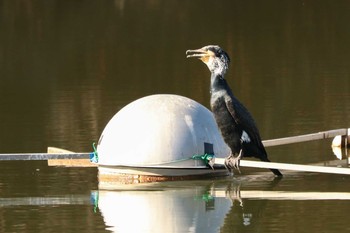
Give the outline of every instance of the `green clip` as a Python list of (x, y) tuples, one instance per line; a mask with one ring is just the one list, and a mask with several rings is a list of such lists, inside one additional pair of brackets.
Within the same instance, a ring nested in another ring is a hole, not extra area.
[(203, 160), (203, 162), (207, 165), (211, 166), (211, 165), (210, 161), (215, 157), (213, 156), (215, 155), (206, 153), (203, 155), (194, 155), (193, 154), (192, 159), (199, 160)]

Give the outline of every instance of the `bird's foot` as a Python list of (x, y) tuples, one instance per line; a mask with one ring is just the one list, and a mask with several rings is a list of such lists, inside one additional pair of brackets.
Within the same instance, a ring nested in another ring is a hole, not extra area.
[(235, 156), (231, 153), (225, 160), (225, 163), (224, 164), (226, 168), (227, 169), (231, 172), (233, 172), (233, 168), (234, 169), (238, 170), (239, 173), (241, 173), (239, 168), (240, 160), (242, 156), (242, 149), (237, 157), (233, 157)]
[(211, 157), (206, 159), (208, 160), (207, 163), (212, 170), (214, 170), (215, 158), (216, 157)]

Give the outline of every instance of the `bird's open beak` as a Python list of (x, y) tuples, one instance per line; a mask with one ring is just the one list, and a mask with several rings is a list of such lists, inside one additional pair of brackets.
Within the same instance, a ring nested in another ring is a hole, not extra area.
[(186, 52), (187, 58), (194, 57), (201, 58), (209, 54), (206, 53), (208, 52), (202, 49), (197, 49), (195, 50), (187, 50)]
[(212, 51), (208, 50), (204, 50), (202, 47), (201, 49), (191, 50), (187, 50), (186, 52), (187, 58), (194, 57), (196, 57), (203, 61), (205, 63), (207, 63), (210, 57), (215, 55)]

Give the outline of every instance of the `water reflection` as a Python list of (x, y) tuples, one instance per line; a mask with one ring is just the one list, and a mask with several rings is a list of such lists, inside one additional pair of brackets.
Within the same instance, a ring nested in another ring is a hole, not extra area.
[(63, 195), (59, 196), (37, 197), (18, 197), (4, 198), (0, 198), (0, 207), (22, 206), (40, 206), (69, 205), (84, 205), (91, 204), (91, 201), (90, 196), (86, 195)]
[[(230, 232), (234, 231), (257, 232), (280, 232), (284, 227), (286, 232), (298, 232), (295, 222), (308, 222), (304, 229), (338, 233), (337, 229), (345, 229), (347, 222), (342, 220), (341, 216), (349, 210), (347, 203), (350, 199), (350, 193), (347, 187), (349, 179), (343, 179), (342, 187), (334, 186), (331, 191), (329, 187), (322, 187), (316, 181), (321, 177), (313, 175), (308, 176), (288, 174), (282, 179), (275, 179), (271, 176), (257, 174), (225, 179), (132, 184), (115, 186), (113, 190), (107, 190), (100, 186), (98, 190), (91, 190), (84, 194), (67, 194), (42, 196), (0, 197), (0, 212), (3, 224), (0, 228), (1, 232), (16, 231), (36, 232), (41, 231), (59, 232), (74, 229), (78, 232), (103, 232), (107, 230), (113, 232)], [(15, 215), (16, 222), (12, 222)], [(329, 220), (335, 224), (328, 224)], [(314, 214), (317, 207), (317, 215)], [(42, 223), (51, 223), (46, 225)]]
[[(284, 191), (272, 191), (281, 181), (264, 176), (256, 176), (254, 177), (244, 177), (238, 180), (195, 181), (154, 183), (116, 186), (114, 190), (100, 190), (95, 192), (94, 197), (108, 230), (116, 232), (232, 232), (232, 230), (247, 229), (257, 232), (261, 227), (261, 221), (265, 219), (265, 214), (271, 212), (271, 201), (292, 200), (296, 201), (321, 200), (350, 200), (350, 193), (344, 192), (306, 192)], [(277, 213), (275, 217), (276, 222), (281, 217)], [(242, 188), (249, 181), (248, 187)], [(250, 190), (256, 185), (256, 189)], [(271, 223), (266, 228), (271, 227)]]
[[(98, 191), (98, 205), (108, 229), (114, 232), (218, 232), (223, 225), (226, 217), (235, 202), (241, 208), (243, 208), (237, 184), (232, 183), (232, 180), (228, 181), (203, 181), (181, 182), (170, 182), (146, 184), (128, 185), (119, 185), (115, 190), (111, 191), (102, 190)], [(246, 218), (242, 224), (247, 224), (248, 220)], [(137, 224), (134, 223), (137, 219)]]
[[(99, 207), (103, 215), (106, 224), (110, 230), (117, 232), (209, 232), (216, 232), (219, 226), (223, 225), (223, 218), (228, 211), (230, 206), (229, 200), (223, 199), (210, 199), (203, 201), (201, 195), (196, 197), (197, 190), (187, 190), (175, 192), (170, 191), (154, 192), (135, 192), (131, 193), (119, 192), (99, 192)], [(134, 223), (137, 218), (137, 224)]]

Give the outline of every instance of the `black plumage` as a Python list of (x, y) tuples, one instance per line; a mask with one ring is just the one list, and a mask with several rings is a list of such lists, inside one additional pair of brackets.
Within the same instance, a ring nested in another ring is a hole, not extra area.
[[(224, 77), (229, 65), (230, 59), (227, 53), (218, 46), (210, 45), (196, 50), (188, 50), (186, 53), (188, 57), (196, 57), (203, 61), (208, 67), (211, 73), (211, 81), (210, 90), (211, 96), (210, 105), (219, 129), (225, 142), (231, 150), (231, 154), (226, 159), (225, 164), (228, 169), (238, 168), (241, 157), (253, 157), (269, 162), (267, 153), (262, 143), (259, 132), (254, 120), (249, 112), (238, 99), (234, 96), (232, 91)], [(281, 172), (276, 169), (270, 169), (276, 176), (282, 176)]]

